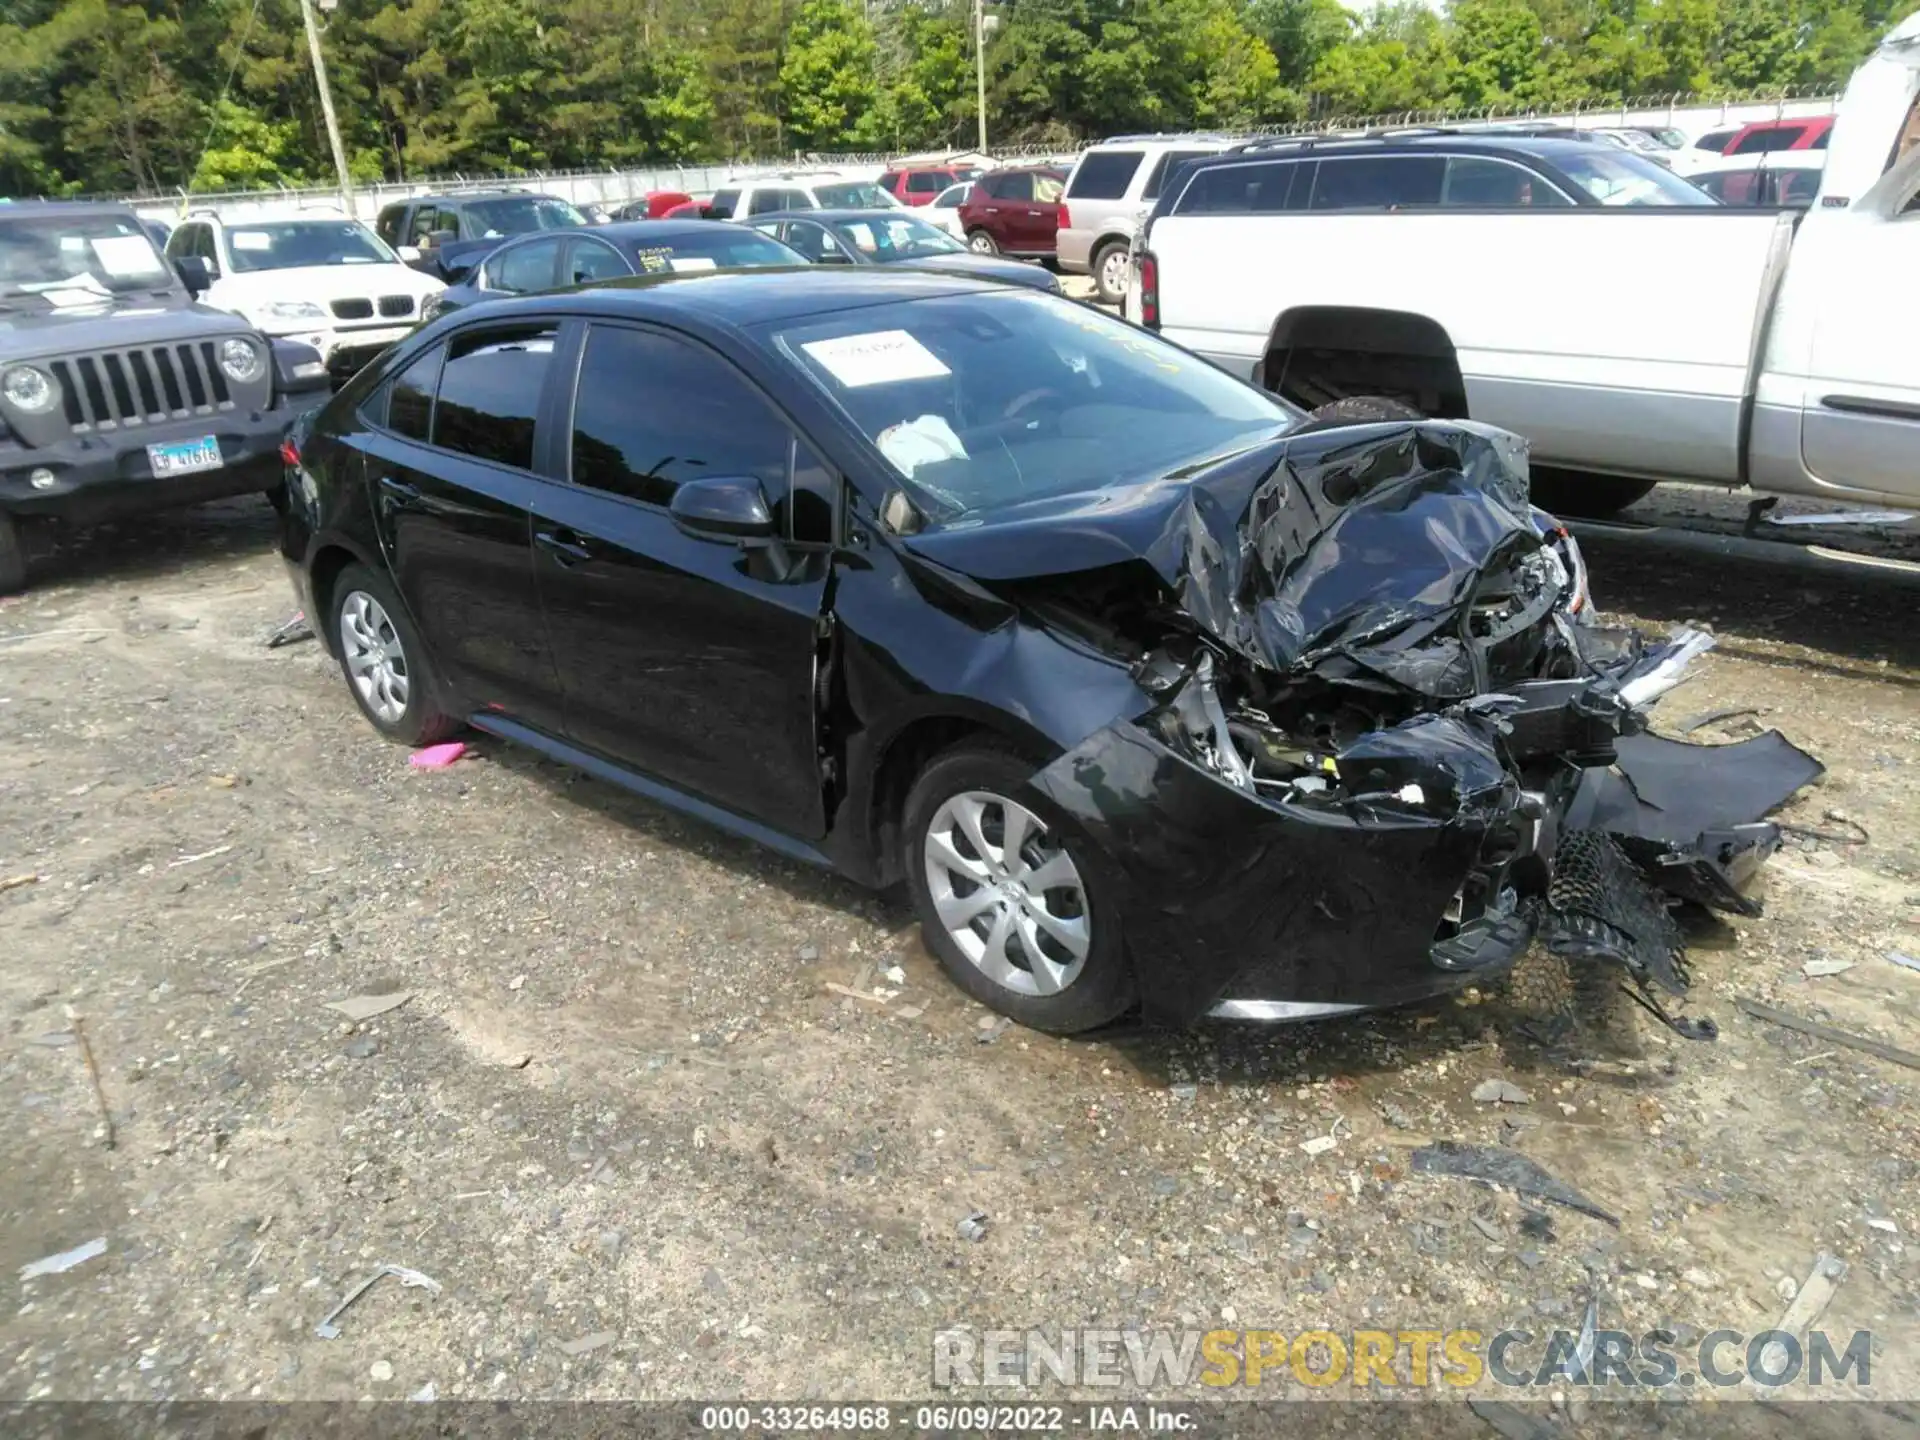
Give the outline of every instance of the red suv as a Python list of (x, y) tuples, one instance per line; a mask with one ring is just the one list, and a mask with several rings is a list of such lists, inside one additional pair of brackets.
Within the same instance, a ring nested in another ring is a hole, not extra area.
[(1023, 257), (1052, 257), (1056, 252), (1058, 231), (1062, 222), (1065, 172), (1048, 167), (991, 170), (974, 181), (967, 198), (957, 211), (970, 248), (979, 253), (1002, 253)]
[(907, 206), (926, 205), (949, 186), (973, 179), (982, 172), (975, 166), (914, 166), (890, 169), (880, 177), (878, 184)]
[(1793, 150), (1825, 149), (1834, 123), (1832, 115), (1794, 119), (1753, 122), (1737, 131), (1721, 152), (1727, 156)]

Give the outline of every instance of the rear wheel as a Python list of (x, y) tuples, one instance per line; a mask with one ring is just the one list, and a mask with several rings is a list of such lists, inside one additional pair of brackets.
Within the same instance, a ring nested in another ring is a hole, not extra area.
[(1132, 270), (1131, 260), (1128, 247), (1124, 242), (1112, 241), (1099, 247), (1094, 254), (1090, 266), (1101, 302), (1116, 306), (1124, 302)]
[(369, 721), (387, 738), (409, 745), (433, 744), (459, 731), (461, 723), (440, 709), (439, 693), (422, 645), (391, 587), (370, 569), (355, 563), (343, 569), (335, 582), (328, 605), (332, 637), (355, 702)]
[(975, 229), (969, 232), (967, 239), (968, 248), (976, 254), (993, 255), (1000, 253), (1000, 246), (993, 236), (985, 229)]
[(20, 522), (8, 513), (0, 511), (0, 596), (17, 593), (26, 587), (26, 562), (25, 547)]
[(985, 1005), (1032, 1028), (1066, 1035), (1111, 1022), (1133, 1005), (1134, 983), (1100, 856), (1081, 831), (1028, 783), (1034, 766), (1006, 748), (971, 743), (944, 753), (923, 772), (906, 802), (902, 859), (928, 947), (959, 986)]

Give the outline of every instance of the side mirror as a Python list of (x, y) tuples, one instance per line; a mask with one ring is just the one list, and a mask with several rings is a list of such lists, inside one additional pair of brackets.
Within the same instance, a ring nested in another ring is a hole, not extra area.
[(849, 265), (853, 263), (849, 257), (837, 251), (829, 251), (818, 256), (815, 263), (833, 265)]
[(174, 267), (182, 282), (190, 294), (196, 297), (206, 292), (213, 282), (214, 277), (205, 259), (199, 256), (181, 256), (174, 259)]
[(773, 539), (776, 530), (760, 482), (751, 476), (715, 476), (684, 482), (674, 491), (668, 511), (681, 531), (700, 539), (744, 541)]
[(410, 245), (403, 245), (396, 248), (395, 253), (401, 262), (410, 264), (419, 261), (422, 253), (418, 247)]

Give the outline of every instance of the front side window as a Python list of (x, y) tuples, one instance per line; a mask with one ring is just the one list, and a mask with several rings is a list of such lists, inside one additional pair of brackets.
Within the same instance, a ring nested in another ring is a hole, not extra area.
[(1027, 201), (1033, 198), (1033, 175), (1029, 172), (1011, 172), (987, 177), (981, 183), (987, 194), (998, 199), (1014, 201)]
[(706, 207), (710, 218), (717, 219), (731, 219), (738, 205), (740, 193), (738, 189), (723, 189), (716, 192)]
[(1116, 199), (1123, 198), (1144, 157), (1141, 150), (1110, 150), (1106, 151), (1090, 151), (1083, 155), (1074, 170), (1067, 194), (1069, 199)]
[(588, 223), (584, 215), (569, 203), (556, 198), (540, 196), (512, 196), (464, 202), (463, 209), (471, 238), (487, 238), (580, 227)]
[(871, 261), (878, 263), (913, 260), (965, 251), (966, 247), (942, 229), (910, 216), (902, 216), (883, 219), (841, 221), (834, 228), (840, 240)]
[(398, 263), (395, 256), (380, 239), (355, 220), (303, 220), (297, 221), (229, 226), (225, 234), (234, 272), (239, 273), (316, 266)]
[(623, 277), (632, 273), (631, 266), (611, 247), (597, 241), (575, 241), (572, 246), (569, 264), (570, 282), (574, 284), (585, 284), (600, 280)]
[(597, 325), (590, 330), (580, 370), (572, 424), (571, 477), (575, 484), (664, 507), (680, 484), (697, 478), (751, 476), (759, 480), (771, 507), (784, 500), (791, 433), (782, 419), (730, 365), (699, 345), (660, 333)]
[(965, 204), (973, 188), (972, 183), (962, 183), (950, 187), (939, 195), (933, 203), (936, 208), (956, 208)]
[(1709, 206), (1718, 203), (1696, 185), (1654, 162), (1630, 153), (1590, 145), (1569, 146), (1554, 154), (1551, 162), (1603, 206)]
[(514, 294), (534, 292), (552, 288), (560, 244), (559, 240), (541, 240), (515, 246), (488, 262), (483, 288)]
[(785, 226), (787, 244), (807, 260), (814, 263), (829, 262), (846, 258), (823, 224), (809, 221), (792, 221)]
[(989, 518), (1013, 505), (1053, 495), (1123, 487), (1217, 457), (1290, 428), (1298, 412), (1144, 331), (1058, 298), (1009, 290), (1001, 294), (929, 298), (797, 322), (767, 322), (773, 349), (831, 398), (907, 485), (934, 524)]
[(554, 346), (555, 331), (547, 327), (465, 333), (450, 341), (434, 410), (432, 442), (436, 446), (507, 466), (530, 470), (533, 460), (536, 414)]
[(1448, 158), (1441, 205), (1454, 208), (1532, 208), (1569, 206), (1572, 202), (1549, 182), (1512, 162), (1481, 157), (1463, 157)]

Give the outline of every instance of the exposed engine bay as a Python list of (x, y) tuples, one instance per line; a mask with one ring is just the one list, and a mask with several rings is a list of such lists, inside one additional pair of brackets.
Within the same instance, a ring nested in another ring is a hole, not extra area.
[[(1763, 818), (1822, 768), (1775, 733), (1743, 746), (1696, 746), (1648, 735), (1648, 711), (1713, 639), (1686, 629), (1658, 642), (1595, 623), (1583, 558), (1564, 529), (1529, 503), (1523, 440), (1470, 422), (1357, 425), (1195, 475), (1138, 546), (1154, 580), (1129, 563), (996, 587), (1045, 623), (1109, 654), (1126, 654), (1152, 708), (1092, 739), (1041, 774), (1037, 783), (1068, 809), (1147, 852), (1162, 874), (1199, 873), (1197, 858), (1161, 835), (1124, 833), (1132, 793), (1181, 811), (1163, 756), (1172, 755), (1299, 830), (1299, 848), (1276, 832), (1258, 846), (1272, 886), (1303, 885), (1298, 901), (1245, 886), (1241, 919), (1282, 951), (1306, 923), (1345, 929), (1356, 944), (1388, 932), (1387, 904), (1425, 905), (1430, 963), (1466, 977), (1511, 962), (1537, 936), (1557, 955), (1621, 966), (1640, 1002), (1682, 1035), (1711, 1039), (1713, 1022), (1678, 1018), (1661, 999), (1685, 994), (1689, 980), (1675, 907), (1683, 902), (1756, 915), (1749, 882), (1780, 836)], [(1226, 993), (1273, 986), (1223, 954), (1215, 979)], [(1239, 864), (1238, 817), (1212, 857), (1216, 867)], [(1335, 872), (1340, 865), (1402, 871), (1355, 879)]]

